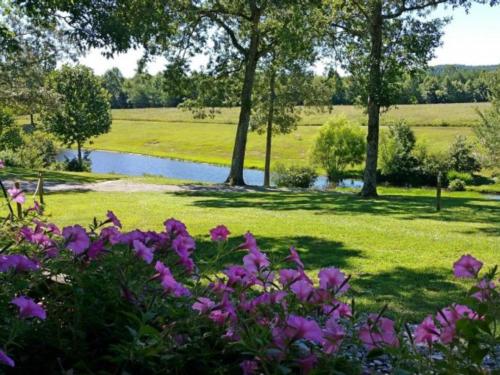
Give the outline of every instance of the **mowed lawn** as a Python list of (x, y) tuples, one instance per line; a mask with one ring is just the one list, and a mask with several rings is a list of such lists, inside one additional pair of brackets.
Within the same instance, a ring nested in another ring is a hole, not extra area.
[[(199, 242), (195, 255), (201, 259), (211, 248), (208, 238), (208, 230), (219, 224), (226, 224), (232, 232), (231, 245), (239, 244), (243, 233), (249, 230), (255, 234), (261, 247), (271, 252), (274, 259), (281, 259), (287, 254), (289, 245), (297, 246), (309, 272), (314, 275), (321, 267), (336, 266), (351, 274), (354, 295), (361, 309), (378, 309), (388, 302), (390, 311), (398, 311), (410, 317), (417, 319), (453, 301), (459, 301), (467, 284), (453, 279), (451, 269), (453, 262), (466, 252), (484, 261), (488, 267), (500, 263), (500, 203), (482, 198), (478, 193), (444, 193), (443, 212), (437, 213), (434, 208), (434, 194), (432, 190), (381, 188), (382, 197), (374, 200), (365, 200), (348, 193), (294, 192), (267, 192), (231, 193), (214, 191), (177, 193), (114, 193), (74, 192), (50, 194), (46, 197), (48, 214), (52, 220), (61, 225), (90, 223), (94, 215), (102, 218), (110, 208), (122, 219), (126, 229), (140, 228), (161, 230), (164, 219), (172, 217), (182, 220)], [(239, 262), (242, 253), (232, 259)]]
[[(111, 132), (97, 138), (89, 148), (96, 149), (136, 153), (228, 165), (230, 165), (236, 129), (235, 125), (212, 123), (178, 122), (133, 120), (122, 120), (114, 119)], [(320, 128), (319, 126), (300, 126), (292, 134), (275, 136), (273, 142), (273, 161), (279, 161), (290, 164), (308, 164), (310, 152)], [(413, 127), (418, 141), (426, 143), (431, 151), (442, 151), (447, 149), (457, 135), (462, 134), (473, 138), (473, 129), (468, 127)], [(250, 132), (247, 146), (246, 157), (246, 168), (263, 168), (264, 164), (265, 144), (265, 136)], [(132, 115), (135, 110), (129, 110)]]

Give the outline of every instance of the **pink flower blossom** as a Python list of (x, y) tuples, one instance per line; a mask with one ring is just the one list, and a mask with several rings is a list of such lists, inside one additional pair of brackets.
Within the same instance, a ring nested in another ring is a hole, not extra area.
[(177, 254), (181, 257), (184, 257), (188, 255), (194, 250), (196, 246), (195, 242), (192, 237), (191, 237), (187, 235), (180, 235), (176, 237), (172, 243), (172, 247)]
[(435, 325), (432, 315), (428, 315), (416, 329), (415, 334), (415, 343), (426, 343), (429, 345), (439, 340), (440, 333)]
[(305, 339), (309, 340), (318, 344), (321, 344), (323, 340), (323, 335), (321, 329), (316, 321), (299, 316), (294, 315), (290, 315), (286, 321), (286, 327), (284, 331), (285, 335), (292, 341), (296, 340)]
[(66, 247), (72, 251), (76, 255), (83, 253), (90, 245), (90, 240), (84, 228), (79, 225), (76, 225), (63, 228), (62, 234), (66, 242)]
[(112, 211), (108, 210), (106, 215), (109, 221), (115, 226), (119, 228), (122, 228), (122, 225), (120, 221), (117, 217)]
[(15, 305), (19, 308), (19, 314), (20, 318), (25, 318), (36, 317), (42, 320), (46, 320), (46, 313), (42, 306), (36, 303), (30, 298), (23, 296), (15, 298), (10, 302)]
[(335, 320), (337, 320), (341, 318), (348, 318), (352, 317), (352, 311), (351, 307), (347, 304), (339, 301), (333, 301), (333, 305), (323, 305), (322, 312), (331, 318)]
[(228, 287), (233, 287), (237, 285), (240, 285), (245, 287), (250, 286), (255, 284), (256, 280), (255, 276), (250, 273), (247, 269), (241, 266), (235, 266), (230, 266), (223, 272), (228, 278), (227, 283)]
[(476, 277), (483, 265), (483, 263), (470, 255), (466, 254), (461, 257), (460, 259), (453, 264), (454, 275), (459, 278), (471, 278)]
[(316, 365), (318, 361), (318, 360), (317, 356), (313, 353), (311, 353), (306, 356), (298, 358), (296, 362), (298, 366), (301, 370), (301, 374), (307, 374), (312, 371), (312, 370)]
[(251, 232), (247, 232), (244, 236), (245, 240), (246, 241), (237, 247), (240, 249), (255, 250), (259, 250), (255, 237), (253, 236)]
[(136, 256), (142, 259), (148, 264), (150, 264), (153, 260), (153, 250), (145, 245), (142, 241), (138, 240), (134, 240), (133, 243), (133, 250)]
[(471, 319), (475, 320), (480, 319), (479, 315), (467, 306), (458, 304), (454, 304), (441, 310), (440, 310), (436, 316), (436, 318), (439, 322), (441, 326), (441, 333), (440, 337), (441, 341), (445, 344), (451, 343), (454, 339), (456, 335), (456, 322), (462, 319)]
[(399, 341), (396, 334), (393, 321), (387, 318), (377, 316), (376, 314), (371, 314), (368, 318), (367, 322), (359, 329), (359, 335), (360, 339), (367, 350), (371, 350), (375, 348), (384, 346), (397, 347), (399, 346)]
[(284, 261), (290, 261), (296, 263), (302, 270), (304, 267), (304, 265), (300, 258), (299, 254), (298, 253), (295, 248), (295, 247), (292, 246), (290, 249), (290, 255), (284, 259), (286, 260)]
[(206, 314), (207, 313), (215, 306), (215, 302), (208, 298), (204, 297), (199, 297), (196, 302), (192, 305), (192, 309), (197, 311), (202, 314)]
[(120, 231), (116, 228), (118, 227), (111, 226), (110, 227), (106, 227), (102, 229), (99, 236), (103, 241), (108, 242), (112, 245), (114, 245), (120, 243)]
[(292, 292), (294, 293), (301, 302), (308, 302), (310, 297), (311, 296), (313, 292), (313, 288), (310, 283), (304, 280), (299, 280), (292, 284), (291, 287)]
[(331, 318), (326, 321), (325, 328), (323, 331), (324, 342), (323, 343), (323, 349), (325, 353), (330, 354), (339, 350), (342, 341), (345, 336), (346, 332), (344, 328), (339, 324), (338, 324), (334, 318)]
[(335, 267), (321, 269), (318, 275), (320, 282), (320, 288), (327, 290), (333, 290), (333, 294), (342, 294), (346, 292), (350, 287), (346, 281), (345, 274)]
[(257, 273), (264, 268), (270, 265), (270, 263), (266, 255), (257, 248), (252, 248), (247, 255), (243, 256), (243, 264), (247, 270), (253, 273)]
[(230, 231), (224, 225), (220, 225), (210, 230), (211, 240), (215, 242), (221, 242), (226, 241), (230, 233)]
[(489, 300), (491, 298), (492, 294), (496, 287), (494, 282), (486, 279), (482, 279), (475, 287), (479, 290), (471, 295), (471, 296), (481, 302), (485, 302)]
[(10, 367), (15, 367), (15, 363), (13, 359), (8, 356), (7, 355), (4, 351), (0, 350), (0, 363), (2, 363)]
[(257, 374), (258, 369), (258, 365), (257, 361), (253, 360), (245, 360), (240, 363), (240, 366), (243, 372), (243, 375), (252, 375)]
[(25, 202), (25, 196), (22, 190), (15, 187), (12, 188), (7, 190), (9, 195), (13, 201), (20, 204), (24, 204)]
[(91, 259), (95, 259), (96, 258), (103, 252), (104, 248), (104, 240), (100, 239), (97, 239), (99, 240), (93, 242), (90, 246), (87, 252), (87, 256)]
[(173, 218), (170, 218), (164, 222), (165, 227), (167, 232), (171, 235), (177, 236), (181, 235), (183, 236), (187, 236), (189, 235), (186, 228), (185, 224)]
[(175, 279), (169, 268), (159, 261), (157, 261), (155, 265), (155, 269), (158, 273), (152, 278), (159, 278), (162, 286), (166, 294), (170, 294), (176, 297), (189, 296), (190, 294), (189, 290), (176, 280)]
[(33, 271), (39, 269), (39, 263), (35, 260), (30, 259), (24, 255), (20, 254), (13, 254), (11, 255), (0, 255), (0, 272), (8, 272), (9, 270), (13, 270), (17, 272), (26, 272)]

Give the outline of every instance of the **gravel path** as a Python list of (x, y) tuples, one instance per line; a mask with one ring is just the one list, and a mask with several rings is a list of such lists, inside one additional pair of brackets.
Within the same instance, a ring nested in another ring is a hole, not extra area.
[[(222, 184), (205, 185), (189, 184), (178, 185), (156, 184), (141, 183), (123, 179), (121, 180), (114, 180), (91, 183), (68, 183), (49, 181), (44, 181), (44, 191), (49, 192), (76, 191), (114, 192), (174, 192), (197, 191), (211, 191), (234, 192), (238, 191), (242, 192), (257, 191), (277, 191), (281, 189), (264, 189), (261, 187), (254, 187), (250, 186), (244, 187), (233, 187)], [(20, 183), (23, 190), (27, 192), (32, 192), (36, 191), (37, 181), (22, 181)], [(7, 187), (13, 186), (14, 181), (6, 180), (3, 184)]]

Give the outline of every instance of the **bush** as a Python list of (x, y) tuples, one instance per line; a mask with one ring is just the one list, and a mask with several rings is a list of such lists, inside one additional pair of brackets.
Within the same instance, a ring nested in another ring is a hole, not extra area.
[(282, 164), (276, 164), (273, 173), (272, 177), (273, 181), (277, 186), (282, 187), (290, 187), (309, 188), (313, 185), (316, 180), (318, 176), (314, 168), (309, 167), (305, 166), (290, 166), (288, 167)]
[(449, 184), (448, 189), (451, 191), (465, 191), (466, 189), (466, 183), (462, 180), (457, 178), (457, 179), (452, 180)]
[(11, 150), (16, 149), (22, 146), (23, 142), (21, 127), (15, 124), (15, 121), (13, 115), (7, 109), (0, 107), (0, 151)]
[(450, 147), (448, 155), (449, 157), (449, 163), (450, 169), (460, 172), (473, 173), (481, 170), (481, 165), (478, 158), (474, 153), (472, 144), (468, 143), (465, 136), (456, 136), (454, 143)]
[(336, 117), (322, 126), (312, 152), (313, 161), (324, 168), (330, 181), (335, 183), (342, 178), (346, 168), (360, 163), (364, 160), (365, 148), (365, 135), (359, 126), (353, 123), (348, 121), (346, 117)]
[(451, 181), (459, 179), (467, 185), (472, 185), (474, 182), (474, 176), (473, 176), (469, 173), (464, 172), (460, 172), (453, 170), (452, 170), (447, 173), (447, 177), (448, 181)]

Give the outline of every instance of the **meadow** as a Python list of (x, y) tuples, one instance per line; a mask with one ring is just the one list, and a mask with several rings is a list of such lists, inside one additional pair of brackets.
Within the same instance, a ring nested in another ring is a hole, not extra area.
[[(135, 153), (225, 165), (230, 165), (238, 115), (238, 108), (219, 108), (213, 117), (195, 118), (189, 110), (178, 108), (146, 108), (142, 109), (112, 109), (113, 121), (111, 131), (93, 140), (87, 147), (93, 149)], [(445, 152), (457, 135), (463, 135), (473, 140), (475, 138), (473, 128), (479, 121), (477, 110), (487, 109), (490, 103), (459, 103), (457, 104), (437, 104), (403, 105), (392, 108), (381, 116), (382, 132), (387, 131), (388, 126), (403, 121), (412, 126), (417, 138), (417, 142), (426, 145), (431, 152)], [(346, 105), (333, 107), (332, 111), (297, 108), (301, 115), (301, 119), (296, 130), (290, 134), (273, 136), (273, 161), (299, 165), (309, 164), (309, 155), (320, 126), (334, 116), (343, 115), (363, 126), (366, 121), (366, 116), (360, 107)], [(264, 169), (265, 135), (249, 132), (245, 167)], [(18, 123), (28, 123), (28, 117), (18, 117)]]

